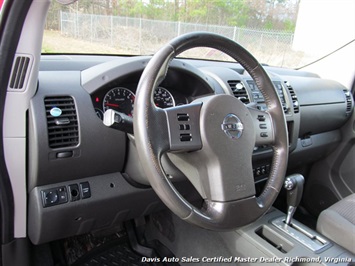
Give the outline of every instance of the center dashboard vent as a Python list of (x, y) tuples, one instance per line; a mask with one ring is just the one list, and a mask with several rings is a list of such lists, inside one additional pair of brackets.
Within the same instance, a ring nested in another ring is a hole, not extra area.
[(285, 81), (285, 84), (290, 93), (292, 101), (294, 112), (295, 113), (299, 113), (299, 105), (298, 98), (294, 90), (291, 85), (290, 85), (288, 81)]
[(57, 148), (72, 147), (78, 145), (79, 141), (79, 134), (78, 123), (75, 105), (73, 97), (68, 96), (58, 96), (54, 97), (46, 97), (44, 100), (45, 107), (47, 120), (48, 136), (49, 148)]
[(246, 89), (244, 85), (241, 81), (237, 80), (229, 80), (228, 83), (235, 97), (237, 98), (245, 104), (251, 103), (250, 102), (249, 97), (247, 93)]

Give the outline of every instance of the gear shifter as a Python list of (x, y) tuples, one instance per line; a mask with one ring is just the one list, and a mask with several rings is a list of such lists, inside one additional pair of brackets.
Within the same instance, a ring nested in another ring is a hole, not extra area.
[(293, 174), (295, 175), (288, 176), (285, 181), (284, 186), (287, 191), (287, 203), (288, 207), (286, 219), (285, 223), (290, 226), (292, 218), (300, 202), (302, 197), (304, 181), (304, 177), (300, 174)]
[(304, 181), (304, 177), (300, 174), (296, 174), (288, 176), (285, 180), (284, 186), (287, 191), (287, 201), (288, 209), (287, 213), (286, 220), (282, 216), (274, 219), (271, 223), (285, 233), (291, 238), (299, 242), (300, 244), (305, 246), (314, 252), (318, 253), (322, 250), (331, 245), (331, 243), (318, 233), (309, 228), (302, 224), (297, 221), (291, 221), (294, 214), (301, 200), (302, 196)]

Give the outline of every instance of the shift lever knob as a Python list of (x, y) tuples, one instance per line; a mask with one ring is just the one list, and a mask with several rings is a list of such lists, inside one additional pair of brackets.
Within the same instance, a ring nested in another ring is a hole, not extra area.
[(286, 224), (289, 225), (294, 214), (300, 202), (302, 197), (304, 181), (304, 177), (300, 174), (293, 174), (295, 175), (288, 176), (285, 181), (284, 186), (287, 191), (287, 201), (288, 209), (286, 219)]

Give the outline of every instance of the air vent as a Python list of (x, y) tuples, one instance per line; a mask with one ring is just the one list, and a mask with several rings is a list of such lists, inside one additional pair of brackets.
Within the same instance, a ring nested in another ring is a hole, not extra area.
[(27, 80), (27, 75), (29, 68), (31, 60), (30, 57), (26, 56), (17, 56), (15, 60), (15, 63), (12, 71), (11, 76), (9, 87), (9, 90), (14, 91), (21, 91), (25, 89), (25, 83)]
[(245, 104), (251, 103), (250, 102), (246, 89), (244, 85), (241, 81), (237, 80), (231, 80), (233, 81), (228, 81), (228, 83), (235, 97), (237, 98)]
[(44, 100), (47, 118), (48, 134), (49, 147), (53, 148), (57, 148), (72, 147), (78, 145), (79, 141), (79, 137), (78, 122), (76, 113), (75, 104), (73, 98), (69, 96), (59, 96), (57, 97), (46, 97)]
[(344, 90), (344, 93), (346, 97), (346, 115), (350, 115), (352, 110), (353, 104), (352, 105), (352, 100), (350, 92), (348, 90)]
[(286, 81), (285, 80), (285, 84), (290, 93), (293, 105), (294, 113), (299, 113), (299, 104), (297, 96), (294, 90), (290, 84)]

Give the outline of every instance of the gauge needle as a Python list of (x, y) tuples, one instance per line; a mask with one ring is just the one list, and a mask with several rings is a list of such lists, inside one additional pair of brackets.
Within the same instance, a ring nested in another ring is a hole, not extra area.
[(106, 103), (105, 104), (106, 106), (117, 107), (118, 109), (119, 105), (118, 104)]

